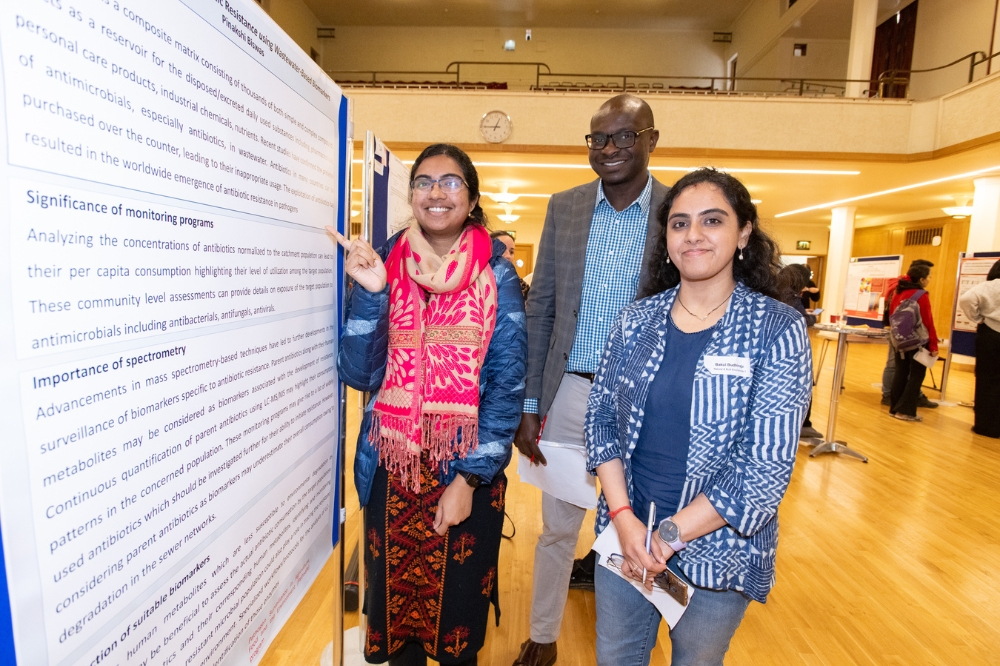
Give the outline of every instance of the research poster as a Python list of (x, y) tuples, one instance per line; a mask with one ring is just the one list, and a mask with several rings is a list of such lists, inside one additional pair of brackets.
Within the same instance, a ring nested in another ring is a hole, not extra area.
[(323, 225), (341, 223), (344, 100), (339, 90), (252, 0), (23, 0), (0, 3), (0, 57), (2, 61), (0, 250), (6, 267), (0, 272), (0, 524), (5, 585), (0, 586), (0, 664), (71, 666), (256, 664), (330, 554), (339, 420), (339, 384), (335, 367), (339, 313), (339, 259)]
[(847, 280), (844, 291), (844, 312), (846, 316), (881, 322), (884, 309), (889, 301), (901, 270), (902, 257), (898, 255), (893, 256), (852, 258), (848, 268)]
[(952, 330), (976, 333), (977, 325), (967, 318), (964, 312), (957, 304), (959, 299), (972, 287), (985, 281), (987, 275), (995, 262), (1000, 260), (998, 257), (989, 257), (963, 256), (960, 260), (956, 302)]

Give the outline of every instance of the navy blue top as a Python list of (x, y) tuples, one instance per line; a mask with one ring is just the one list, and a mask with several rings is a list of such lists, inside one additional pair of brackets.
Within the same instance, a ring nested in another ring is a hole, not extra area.
[(690, 439), (691, 404), (695, 372), (698, 362), (716, 327), (693, 333), (685, 333), (679, 330), (668, 315), (664, 359), (650, 386), (644, 410), (645, 417), (631, 460), (634, 496), (633, 509), (635, 514), (644, 524), (647, 520), (650, 501), (655, 502), (657, 509), (657, 522), (676, 513), (686, 477), (686, 468)]

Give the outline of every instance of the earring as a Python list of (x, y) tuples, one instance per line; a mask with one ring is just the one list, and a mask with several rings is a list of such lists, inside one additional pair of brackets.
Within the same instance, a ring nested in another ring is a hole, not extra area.
[(738, 257), (738, 258), (741, 262), (744, 258), (743, 252), (743, 248), (740, 248), (740, 253)]
[(668, 264), (668, 266), (671, 262), (669, 255), (666, 258), (666, 264)]

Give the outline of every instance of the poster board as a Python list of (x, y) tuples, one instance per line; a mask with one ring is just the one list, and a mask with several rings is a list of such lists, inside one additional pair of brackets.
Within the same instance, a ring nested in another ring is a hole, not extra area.
[(0, 454), (0, 574), (0, 664), (256, 664), (328, 558), (332, 547), (340, 402), (336, 366), (341, 260), (322, 226), (343, 225), (345, 100), (337, 87), (252, 0), (177, 0), (129, 5), (110, 0), (79, 5), (36, 0), (0, 5), (0, 53), (3, 75), (0, 250), (10, 268), (0, 273), (0, 416), (5, 432)]
[(887, 256), (861, 257), (851, 258), (848, 268), (844, 294), (844, 302), (843, 311), (849, 325), (868, 325), (881, 328), (884, 308), (887, 306), (901, 271), (902, 255), (889, 255)]
[(408, 227), (413, 218), (411, 206), (409, 202), (409, 168), (374, 135), (369, 133), (370, 151), (370, 160), (366, 161), (365, 168), (370, 171), (371, 231), (372, 246), (378, 248), (396, 233)]
[(983, 252), (979, 253), (959, 253), (959, 265), (955, 298), (953, 303), (951, 348), (948, 352), (970, 356), (975, 356), (975, 343), (976, 325), (969, 320), (958, 305), (958, 301), (970, 288), (984, 281), (988, 272), (994, 263), (1000, 259), (1000, 252)]

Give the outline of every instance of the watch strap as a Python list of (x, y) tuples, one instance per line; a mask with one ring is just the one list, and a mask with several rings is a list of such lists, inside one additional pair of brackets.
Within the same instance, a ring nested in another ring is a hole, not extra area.
[(475, 489), (482, 485), (482, 479), (478, 476), (469, 472), (459, 471), (458, 474), (464, 478), (467, 484), (471, 487)]

